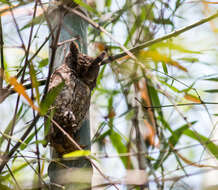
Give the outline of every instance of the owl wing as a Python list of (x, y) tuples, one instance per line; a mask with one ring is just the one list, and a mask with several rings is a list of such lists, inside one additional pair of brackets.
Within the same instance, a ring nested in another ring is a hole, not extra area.
[(55, 87), (59, 85), (60, 83), (64, 81), (65, 83), (69, 83), (71, 70), (70, 69), (66, 64), (62, 64), (61, 66), (57, 68), (51, 76), (49, 84), (49, 90), (50, 90)]

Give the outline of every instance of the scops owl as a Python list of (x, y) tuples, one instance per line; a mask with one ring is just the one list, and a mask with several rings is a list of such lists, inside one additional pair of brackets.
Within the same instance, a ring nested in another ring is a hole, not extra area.
[[(70, 50), (65, 59), (63, 64), (55, 70), (51, 76), (49, 84), (49, 90), (55, 87), (62, 82), (64, 82), (64, 85), (60, 92), (57, 96), (50, 110), (54, 108), (53, 120), (57, 122), (59, 126), (63, 128), (72, 138), (76, 138), (75, 136), (81, 126), (81, 124), (88, 111), (90, 104), (91, 93), (92, 89), (96, 86), (96, 79), (98, 75), (100, 64), (104, 58), (105, 52), (101, 53), (100, 55), (95, 58), (90, 57), (84, 54), (80, 53), (79, 48), (76, 42), (71, 42), (69, 50)], [(76, 148), (70, 140), (51, 122), (50, 132), (47, 137), (50, 144), (56, 151), (60, 155), (71, 152), (76, 150)]]

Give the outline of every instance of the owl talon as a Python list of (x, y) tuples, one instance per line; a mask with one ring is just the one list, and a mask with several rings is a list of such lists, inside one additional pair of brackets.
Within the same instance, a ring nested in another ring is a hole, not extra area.
[(64, 117), (66, 117), (70, 120), (75, 121), (75, 116), (72, 111), (68, 111), (64, 112)]

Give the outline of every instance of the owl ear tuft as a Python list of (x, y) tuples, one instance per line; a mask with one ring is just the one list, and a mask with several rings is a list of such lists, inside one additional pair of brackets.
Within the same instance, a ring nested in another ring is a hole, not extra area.
[(100, 64), (99, 63), (103, 61), (104, 57), (106, 56), (106, 52), (104, 51), (94, 59), (92, 63), (92, 66), (96, 66)]
[(70, 52), (71, 52), (73, 56), (78, 56), (78, 55), (80, 52), (78, 44), (75, 42), (73, 40), (70, 44)]

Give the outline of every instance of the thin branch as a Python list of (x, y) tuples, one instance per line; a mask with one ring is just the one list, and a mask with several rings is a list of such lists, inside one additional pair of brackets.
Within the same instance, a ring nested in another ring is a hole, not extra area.
[(2, 26), (1, 15), (0, 17), (0, 51), (1, 61), (0, 76), (0, 88), (3, 88), (4, 71), (4, 58), (3, 47), (4, 43), (3, 38), (3, 33)]
[(65, 45), (65, 44), (73, 41), (78, 40), (78, 38), (73, 38), (66, 40), (58, 43), (57, 45), (60, 46)]
[[(201, 20), (190, 25), (177, 30), (159, 38), (152, 40), (149, 41), (137, 46), (133, 48), (128, 50), (128, 51), (132, 53), (136, 53), (140, 50), (150, 46), (152, 45), (163, 41), (179, 35), (196, 27), (208, 22), (213, 19), (217, 18), (218, 16), (218, 12), (214, 14), (213, 15), (206, 18), (202, 19)], [(102, 62), (101, 65), (108, 64), (106, 63), (111, 63), (111, 62), (121, 58), (127, 55), (127, 53), (126, 52), (122, 52), (122, 53), (112, 56)]]
[[(28, 63), (28, 58), (31, 45), (32, 36), (33, 32), (34, 24), (32, 23), (30, 31), (29, 39), (27, 48), (26, 50), (25, 45), (20, 31), (19, 28), (18, 24), (14, 16), (13, 10), (11, 8), (11, 12), (15, 26), (21, 42), (22, 44), (22, 48), (24, 49), (25, 53), (25, 59), (24, 63), (23, 72), (21, 78), (21, 83), (23, 83), (25, 75), (25, 73), (26, 69), (29, 64)], [(20, 95), (18, 95), (17, 100), (15, 111), (13, 119), (12, 127), (11, 128), (10, 135), (13, 136), (13, 133), (15, 125), (16, 117), (19, 104), (20, 99)], [(34, 11), (32, 19), (33, 20), (35, 19), (37, 7), (37, 3), (35, 3)], [(6, 152), (8, 152), (10, 147), (11, 139), (9, 139), (8, 144), (6, 150)]]
[[(173, 32), (166, 35), (162, 37), (152, 40), (149, 41), (142, 44), (138, 46), (128, 50), (129, 51), (133, 53), (135, 53), (140, 50), (146, 47), (148, 47), (156, 43), (158, 43), (164, 40), (169, 39), (169, 38), (178, 36), (178, 35), (187, 31), (191, 29), (207, 22), (217, 17), (218, 17), (218, 13), (215, 14), (199, 21), (190, 25)], [(107, 59), (106, 59), (100, 64), (103, 65), (104, 65), (121, 58), (127, 55), (127, 53), (123, 52), (122, 53), (112, 56), (111, 56)], [(31, 58), (29, 61), (29, 62), (32, 61), (48, 40), (51, 36), (51, 32), (50, 35), (46, 38), (44, 42), (37, 51)], [(27, 90), (30, 85), (28, 83), (27, 88)], [(42, 86), (44, 83), (43, 81)], [(58, 45), (60, 45), (59, 43)]]
[(13, 173), (7, 163), (6, 166), (8, 170), (16, 185), (16, 188), (19, 190), (21, 190), (21, 188), (16, 179)]
[(113, 37), (113, 35), (106, 30), (97, 23), (93, 21), (93, 20), (88, 17), (83, 13), (82, 12), (75, 9), (73, 9), (65, 5), (62, 5), (65, 9), (78, 16), (81, 18), (85, 21), (92, 25), (93, 27), (99, 30), (104, 33), (115, 42), (122, 48), (125, 53), (125, 55), (127, 55), (133, 59), (136, 60), (136, 58), (129, 50)]
[(44, 98), (48, 90), (49, 83), (51, 75), (52, 75), (54, 63), (55, 59), (56, 51), (58, 47), (58, 42), (60, 34), (61, 28), (63, 21), (64, 14), (62, 12), (59, 19), (59, 22), (57, 28), (56, 34), (54, 38), (52, 36), (52, 40), (50, 48), (51, 48), (51, 52), (50, 61), (48, 73), (46, 83), (44, 90), (44, 93), (43, 98)]
[(0, 173), (1, 173), (4, 167), (10, 159), (15, 152), (26, 138), (32, 130), (36, 124), (40, 117), (40, 116), (38, 113), (37, 115), (34, 119), (30, 125), (24, 133), (20, 139), (10, 151), (9, 153), (6, 152), (2, 157), (2, 161), (0, 165)]
[[(38, 184), (39, 188), (37, 189), (41, 190), (41, 180), (42, 180), (41, 176), (41, 172), (40, 157), (39, 145), (38, 143), (34, 144), (36, 145), (36, 151), (37, 159), (38, 171), (37, 176), (38, 174)], [(31, 67), (30, 63), (31, 65), (30, 61), (29, 64), (28, 63), (28, 58), (31, 44), (33, 32), (34, 26), (34, 21), (33, 23), (32, 21), (31, 26), (30, 32), (28, 45), (27, 50), (28, 53), (26, 57), (25, 58), (25, 63), (28, 64), (29, 71), (30, 69), (31, 71)], [(36, 0), (35, 2), (33, 15), (32, 20), (34, 20), (36, 16), (38, 1)], [(31, 96), (34, 97), (33, 84), (32, 78), (30, 75), (31, 87), (32, 85), (31, 92)], [(34, 126), (35, 132), (35, 138), (36, 142), (38, 142), (38, 138), (37, 127), (36, 125)], [(36, 114), (34, 109), (32, 109), (33, 115), (34, 120), (36, 115)], [(35, 172), (35, 169), (30, 165), (30, 166)], [(28, 164), (28, 161), (27, 162)]]
[(191, 106), (206, 105), (218, 105), (218, 102), (202, 102), (204, 101), (197, 103), (191, 103), (177, 104), (173, 105), (173, 104), (166, 105), (156, 106), (145, 106), (138, 98), (134, 98), (146, 109), (156, 109), (165, 108), (179, 106), (177, 107), (182, 106)]
[[(52, 34), (51, 32), (45, 39), (44, 41), (38, 49), (32, 56), (28, 61), (29, 64), (38, 54), (48, 41), (50, 38)], [(18, 78), (22, 72), (24, 68), (22, 68), (18, 73), (16, 76), (16, 78)], [(6, 87), (8, 88), (11, 86), (9, 85)]]

